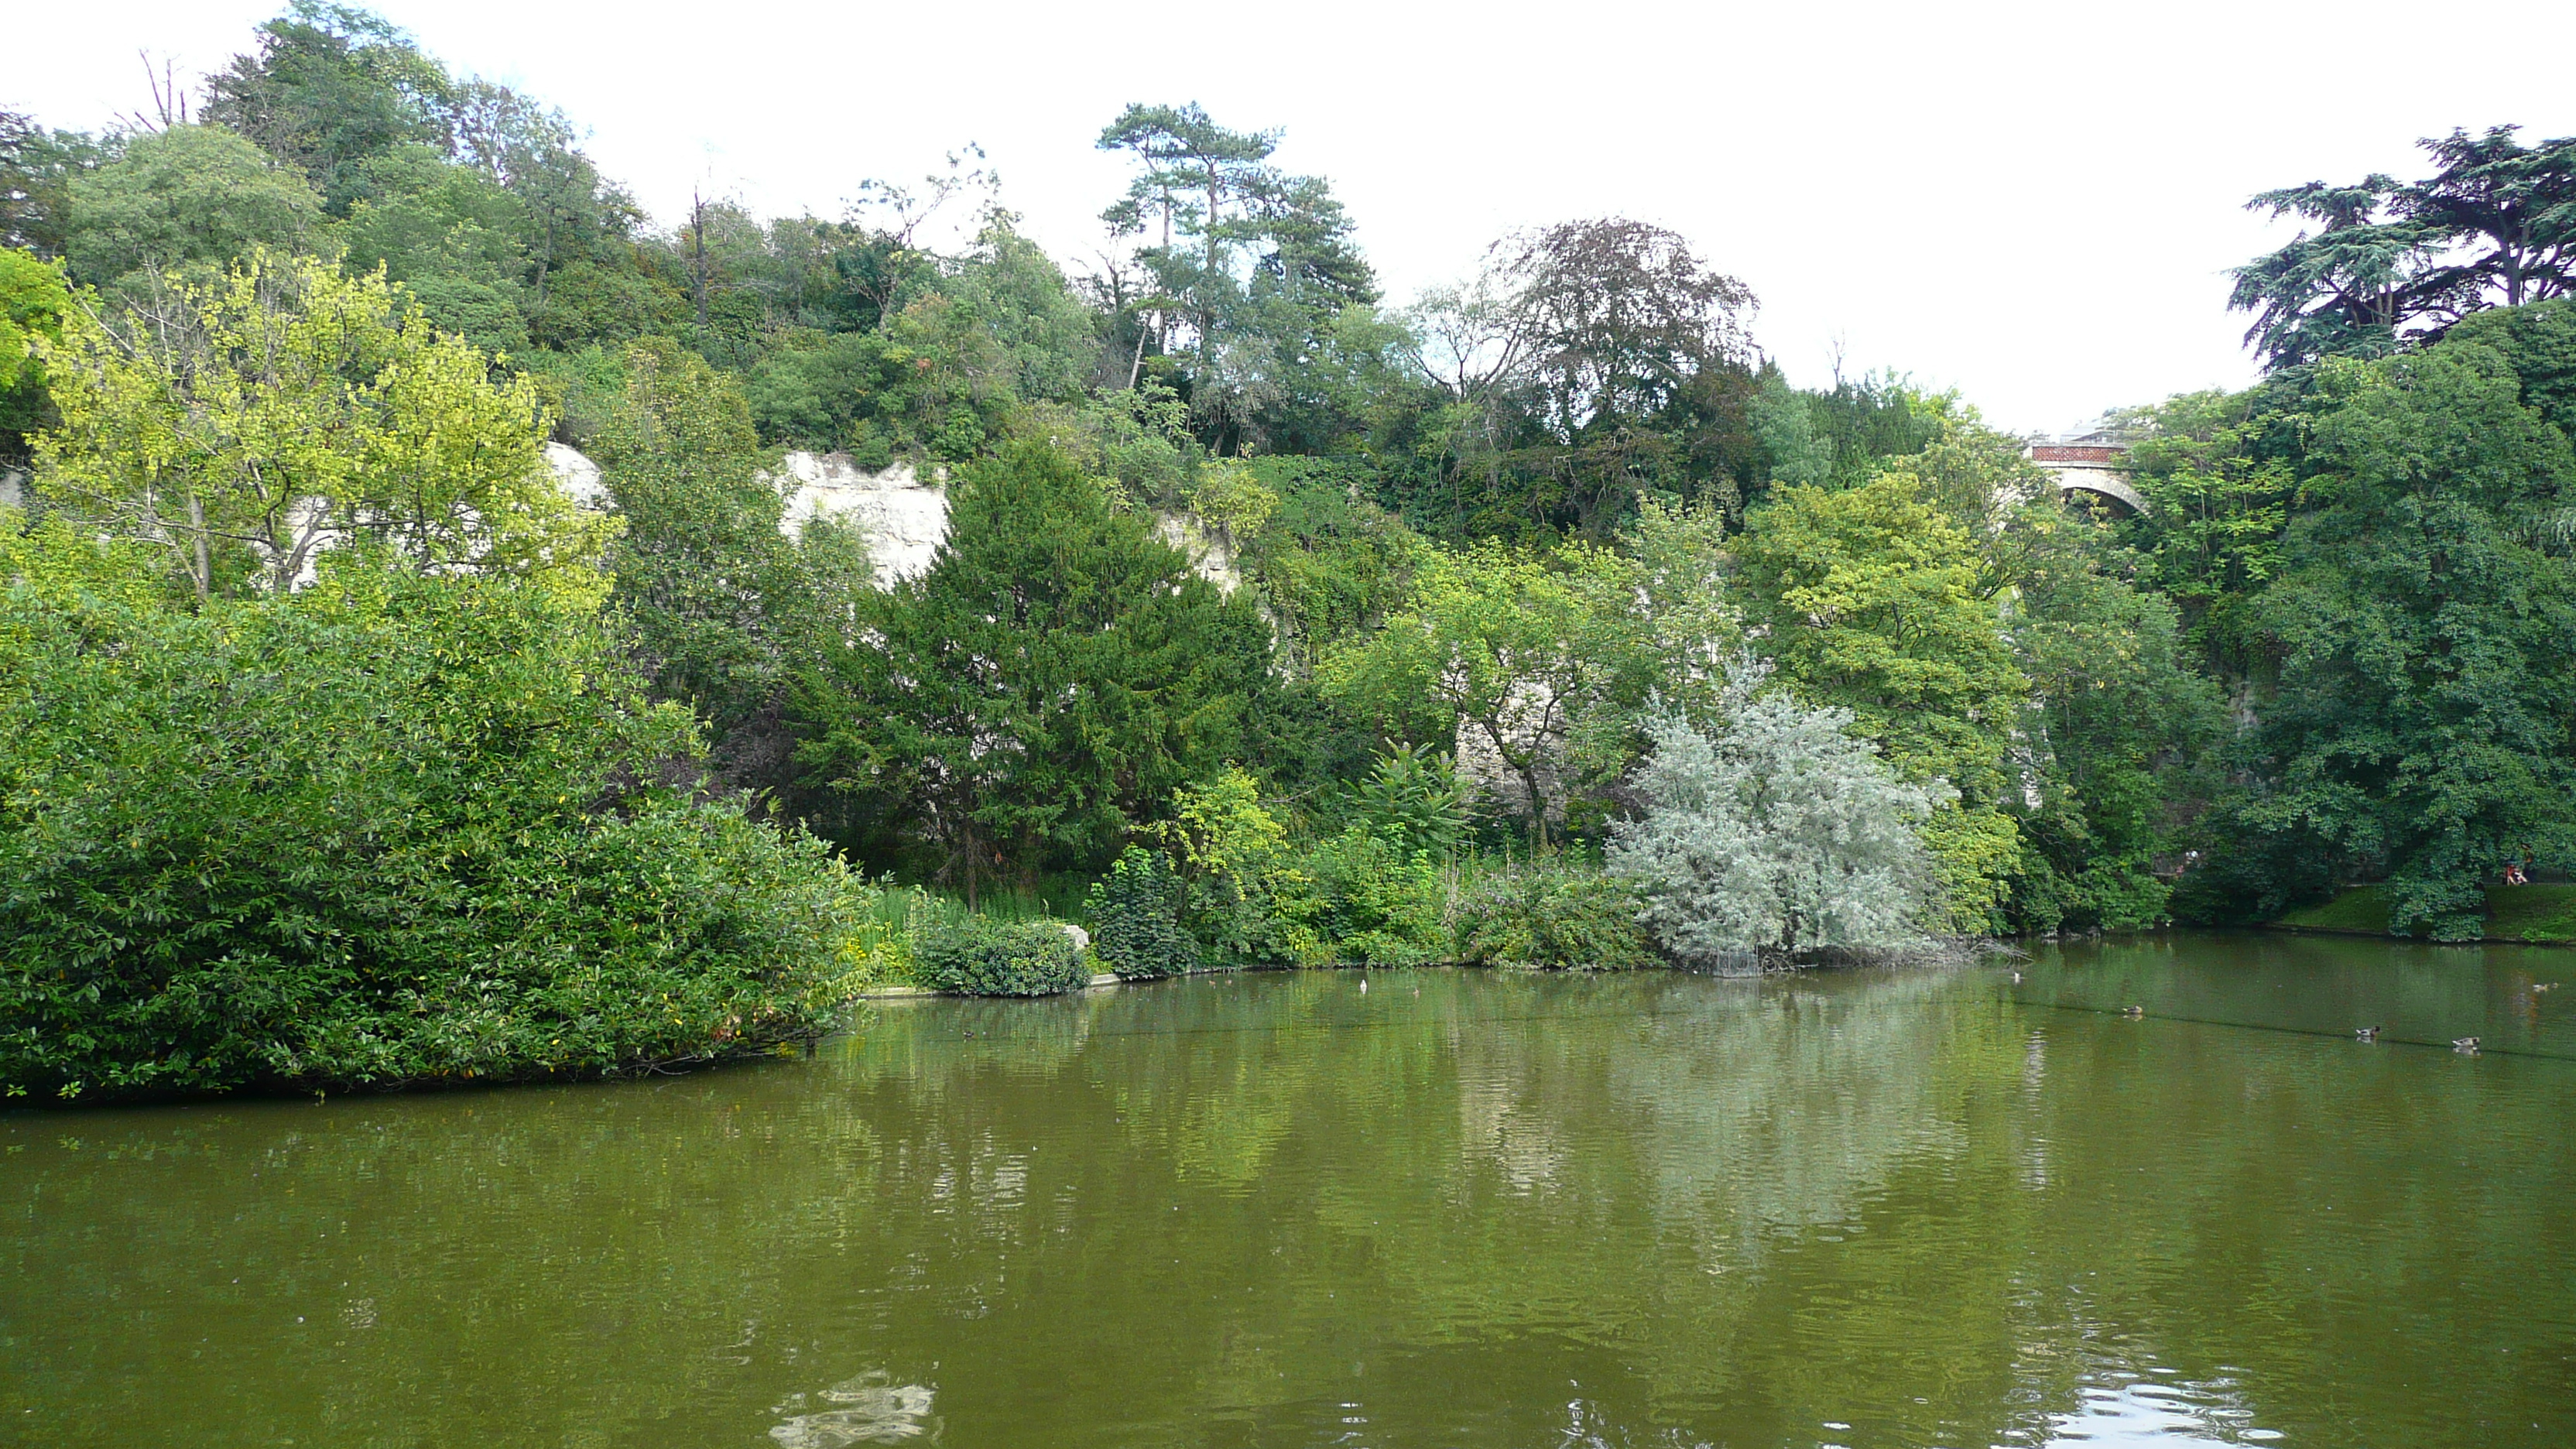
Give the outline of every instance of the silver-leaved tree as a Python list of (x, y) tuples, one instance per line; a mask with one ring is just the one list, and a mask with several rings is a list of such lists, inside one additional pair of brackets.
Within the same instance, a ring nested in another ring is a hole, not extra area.
[(1875, 951), (1901, 948), (1924, 940), (1923, 922), (1933, 918), (1935, 874), (1915, 829), (1951, 793), (1946, 783), (1912, 786), (1898, 779), (1871, 743), (1846, 733), (1853, 716), (1840, 708), (1806, 708), (1782, 691), (1762, 691), (1768, 666), (1747, 657), (1730, 666), (1719, 733), (1704, 733), (1678, 712), (1661, 712), (1649, 726), (1652, 748), (1633, 778), (1649, 805), (1642, 818), (1614, 827), (1609, 869), (1634, 883), (1645, 902), (1640, 919), (1672, 955), (1705, 965), (1750, 958), (1780, 959), (1829, 950)]

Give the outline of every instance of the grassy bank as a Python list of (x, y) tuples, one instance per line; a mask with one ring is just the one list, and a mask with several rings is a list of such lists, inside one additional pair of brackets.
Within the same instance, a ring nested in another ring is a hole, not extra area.
[[(2487, 889), (2487, 924), (2484, 939), (2489, 941), (2576, 945), (2576, 884), (2537, 884), (2517, 887), (2493, 886)], [(2348, 890), (2332, 900), (2285, 914), (2271, 925), (2289, 929), (2348, 934), (2383, 936), (2389, 935), (2389, 911), (2383, 887), (2365, 886)]]

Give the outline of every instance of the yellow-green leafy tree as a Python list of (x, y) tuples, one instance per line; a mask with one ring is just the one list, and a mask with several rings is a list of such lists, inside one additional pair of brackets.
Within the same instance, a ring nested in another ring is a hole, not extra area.
[(44, 369), (36, 351), (40, 339), (57, 336), (71, 303), (59, 266), (22, 250), (0, 247), (0, 470), (22, 462), (25, 436), (43, 421), (47, 408)]
[(578, 508), (553, 479), (542, 454), (550, 421), (529, 377), (495, 381), (490, 357), (459, 337), (438, 332), (380, 273), (349, 278), (328, 262), (257, 251), (210, 285), (168, 275), (129, 305), (104, 311), (90, 298), (66, 319), (60, 339), (40, 343), (58, 420), (35, 438), (39, 496), (105, 533), (155, 543), (201, 601), (229, 592), (284, 593), (310, 577), (319, 552), (351, 544), (399, 557), (428, 572), (516, 574), (571, 598), (597, 599), (607, 586), (597, 564), (616, 527), (612, 518)]
[(1810, 485), (1787, 488), (1754, 516), (1735, 550), (1737, 595), (1780, 679), (1804, 701), (1850, 710), (1855, 732), (1879, 743), (1900, 777), (1912, 783), (1944, 779), (1960, 793), (1958, 803), (1935, 811), (1921, 829), (1947, 889), (1955, 929), (1994, 930), (2019, 848), (2018, 827), (2003, 805), (2018, 784), (2009, 753), (2030, 684), (2012, 652), (1999, 606), (1981, 587), (1978, 544), (1960, 523), (1925, 498), (1928, 488), (1915, 473), (1890, 469), (1864, 486), (1836, 491)]

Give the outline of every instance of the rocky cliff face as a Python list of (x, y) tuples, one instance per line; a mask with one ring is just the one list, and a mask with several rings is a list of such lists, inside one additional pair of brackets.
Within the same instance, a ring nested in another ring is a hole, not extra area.
[(921, 480), (907, 462), (876, 472), (862, 470), (844, 453), (789, 452), (783, 459), (785, 478), (774, 480), (788, 497), (781, 528), (792, 535), (810, 519), (827, 516), (853, 521), (862, 530), (882, 588), (926, 571), (948, 531), (948, 505), (943, 479)]
[(578, 506), (605, 511), (612, 506), (599, 466), (585, 455), (566, 445), (549, 442), (543, 450), (544, 460), (565, 492)]
[(1183, 513), (1160, 513), (1155, 516), (1157, 531), (1162, 540), (1188, 558), (1193, 573), (1217, 585), (1223, 593), (1231, 594), (1242, 584), (1241, 575), (1232, 545), (1222, 532), (1208, 527), (1194, 515)]

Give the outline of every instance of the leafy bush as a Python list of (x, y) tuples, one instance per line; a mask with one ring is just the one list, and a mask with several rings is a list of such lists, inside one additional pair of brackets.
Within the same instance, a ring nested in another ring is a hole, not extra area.
[(684, 711), (647, 705), (594, 617), (504, 579), (430, 579), (343, 561), (307, 592), (177, 613), (138, 591), (104, 592), (80, 576), (83, 547), (57, 528), (0, 545), (0, 808), (0, 1085), (59, 1097), (614, 1072), (735, 1053), (825, 1030), (863, 962), (855, 931), (866, 891), (813, 840), (747, 820), (738, 804), (692, 799), (697, 737)]
[(1167, 976), (1191, 970), (1198, 962), (1197, 952), (1178, 920), (1180, 887), (1163, 853), (1129, 846), (1114, 863), (1110, 873), (1092, 888), (1088, 908), (1094, 924), (1093, 950), (1110, 969), (1123, 978), (1137, 979)]
[(1300, 960), (1305, 956), (1282, 933), (1275, 897), (1289, 869), (1286, 828), (1263, 806), (1259, 783), (1241, 768), (1229, 768), (1212, 780), (1176, 791), (1171, 818), (1154, 828), (1177, 879), (1180, 927), (1195, 945), (1201, 963), (1243, 964)]
[(1446, 961), (1452, 945), (1445, 915), (1449, 892), (1440, 870), (1423, 850), (1408, 851), (1397, 842), (1355, 825), (1310, 851), (1297, 870), (1281, 872), (1274, 897), (1279, 937), (1290, 945), (1297, 959), (1311, 964), (1418, 965)]
[(1512, 868), (1483, 877), (1466, 892), (1460, 907), (1461, 957), (1468, 962), (1516, 967), (1615, 970), (1653, 965), (1656, 959), (1638, 918), (1641, 901), (1633, 888), (1594, 869), (1558, 858)]
[(911, 945), (915, 983), (933, 990), (977, 996), (1040, 996), (1078, 989), (1088, 984), (1089, 974), (1072, 939), (1061, 923), (1043, 920), (1000, 922), (974, 915), (958, 922), (929, 924)]
[(1380, 753), (1370, 774), (1347, 790), (1346, 805), (1354, 819), (1405, 848), (1442, 854), (1454, 847), (1468, 823), (1471, 786), (1456, 775), (1451, 758), (1420, 745), (1405, 745)]
[(1633, 883), (1645, 902), (1644, 920), (1668, 952), (1710, 963), (1740, 952), (1787, 960), (1819, 950), (1877, 950), (1916, 944), (1934, 907), (1934, 869), (1916, 829), (1934, 814), (1935, 792), (1902, 783), (1870, 744), (1847, 733), (1853, 714), (1840, 708), (1807, 709), (1782, 693), (1758, 694), (1764, 670), (1741, 664), (1731, 674), (1724, 701), (1725, 731), (1712, 738), (1674, 714), (1650, 722), (1653, 749), (1633, 779), (1649, 806), (1642, 819), (1616, 827), (1609, 853), (1610, 872)]

